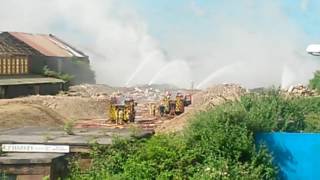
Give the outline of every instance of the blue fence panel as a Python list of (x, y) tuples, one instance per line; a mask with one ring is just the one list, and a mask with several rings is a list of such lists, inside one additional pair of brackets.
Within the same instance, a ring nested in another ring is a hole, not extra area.
[(255, 138), (257, 144), (264, 143), (272, 154), (274, 158), (274, 162), (279, 166), (280, 170), (280, 179), (301, 180), (307, 180), (320, 179), (320, 134), (316, 133), (258, 133)]

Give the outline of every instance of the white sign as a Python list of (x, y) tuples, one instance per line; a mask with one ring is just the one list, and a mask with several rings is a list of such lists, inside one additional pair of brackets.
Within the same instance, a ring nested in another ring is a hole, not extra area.
[(2, 151), (5, 152), (39, 152), (58, 153), (69, 153), (70, 151), (69, 145), (49, 145), (31, 144), (2, 144)]

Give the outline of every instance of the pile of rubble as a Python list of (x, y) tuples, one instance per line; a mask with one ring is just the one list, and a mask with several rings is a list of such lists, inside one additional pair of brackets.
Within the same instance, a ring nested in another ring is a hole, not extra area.
[(200, 107), (202, 109), (208, 109), (214, 106), (220, 105), (221, 104), (227, 101), (232, 101), (237, 100), (244, 94), (248, 92), (248, 90), (236, 84), (218, 84), (220, 85), (215, 85), (210, 87), (205, 91), (198, 93), (193, 96), (193, 103), (196, 107)]
[(106, 85), (92, 84), (80, 84), (82, 85), (71, 86), (68, 91), (63, 92), (62, 91), (60, 95), (67, 96), (72, 96), (89, 97), (106, 97), (114, 91), (115, 89), (111, 87)]
[(285, 95), (294, 96), (312, 96), (316, 95), (316, 92), (303, 85), (299, 84), (299, 85), (292, 86), (285, 90), (284, 91)]
[(138, 87), (134, 87), (136, 88), (131, 88), (126, 91), (125, 94), (125, 95), (129, 97), (133, 97), (135, 100), (139, 102), (144, 101), (152, 102), (159, 101), (163, 92), (162, 92), (158, 89), (150, 88), (152, 87), (148, 88), (149, 87), (144, 88)]

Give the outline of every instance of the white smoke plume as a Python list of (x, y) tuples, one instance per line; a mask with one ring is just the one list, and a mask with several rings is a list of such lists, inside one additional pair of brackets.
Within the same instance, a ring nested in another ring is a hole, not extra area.
[(134, 6), (130, 6), (123, 1), (109, 0), (56, 0), (52, 1), (36, 0), (11, 0), (3, 2), (0, 8), (0, 31), (16, 31), (38, 33), (52, 33), (78, 47), (90, 56), (93, 68), (96, 72), (97, 82), (119, 86), (153, 83), (171, 83), (183, 87), (189, 87), (193, 80), (199, 88), (204, 88), (213, 83), (220, 83), (229, 82), (240, 83), (248, 87), (279, 85), (286, 86), (297, 83), (307, 83), (315, 70), (320, 68), (319, 63), (309, 55), (305, 55), (304, 49), (309, 42), (305, 42), (306, 36), (282, 11), (277, 1), (270, 1), (258, 2), (253, 0), (231, 1), (220, 3), (213, 13), (191, 1), (191, 13), (197, 13), (198, 18), (208, 18), (211, 24), (204, 29), (195, 27), (199, 32), (195, 33), (186, 29), (175, 28), (167, 36), (166, 41), (160, 42), (148, 32), (148, 24), (142, 16), (136, 12)]

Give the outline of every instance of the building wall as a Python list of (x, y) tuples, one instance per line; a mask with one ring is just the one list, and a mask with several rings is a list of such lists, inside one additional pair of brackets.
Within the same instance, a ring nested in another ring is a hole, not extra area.
[(59, 91), (63, 90), (63, 84), (61, 83), (57, 83), (53, 84), (40, 84), (24, 85), (4, 86), (0, 86), (0, 89), (2, 93), (2, 97), (1, 95), (0, 98), (13, 98), (23, 96), (34, 95), (38, 94), (43, 95), (54, 95), (58, 93), (59, 93)]
[(71, 58), (69, 58), (61, 60), (60, 68), (61, 66), (61, 72), (69, 74), (75, 77), (73, 79), (71, 82), (73, 84), (89, 83), (94, 84), (95, 82), (96, 84), (94, 71), (92, 71), (90, 66), (88, 58), (77, 58), (79, 59)]
[[(68, 170), (68, 163), (65, 155), (60, 155), (62, 156), (54, 159), (53, 159), (51, 163), (39, 163), (41, 164), (34, 163), (12, 164), (5, 164), (0, 166), (0, 180), (4, 179), (5, 180), (9, 180), (13, 179), (20, 180), (41, 180), (45, 179), (49, 177), (50, 180), (56, 180), (63, 179), (67, 176)], [(6, 177), (2, 177), (2, 172), (4, 172)]]
[(29, 59), (31, 59), (30, 64), (31, 72), (35, 74), (43, 74), (43, 67), (46, 66), (51, 70), (61, 73), (72, 75), (74, 77), (70, 84), (73, 84), (90, 83), (94, 84), (95, 82), (95, 76), (94, 71), (91, 70), (88, 58), (87, 57), (81, 58), (71, 58), (53, 57), (37, 56), (33, 56)]
[(29, 57), (30, 61), (30, 73), (35, 74), (43, 74), (43, 68), (46, 64), (46, 61), (47, 57), (43, 56), (31, 56)]

